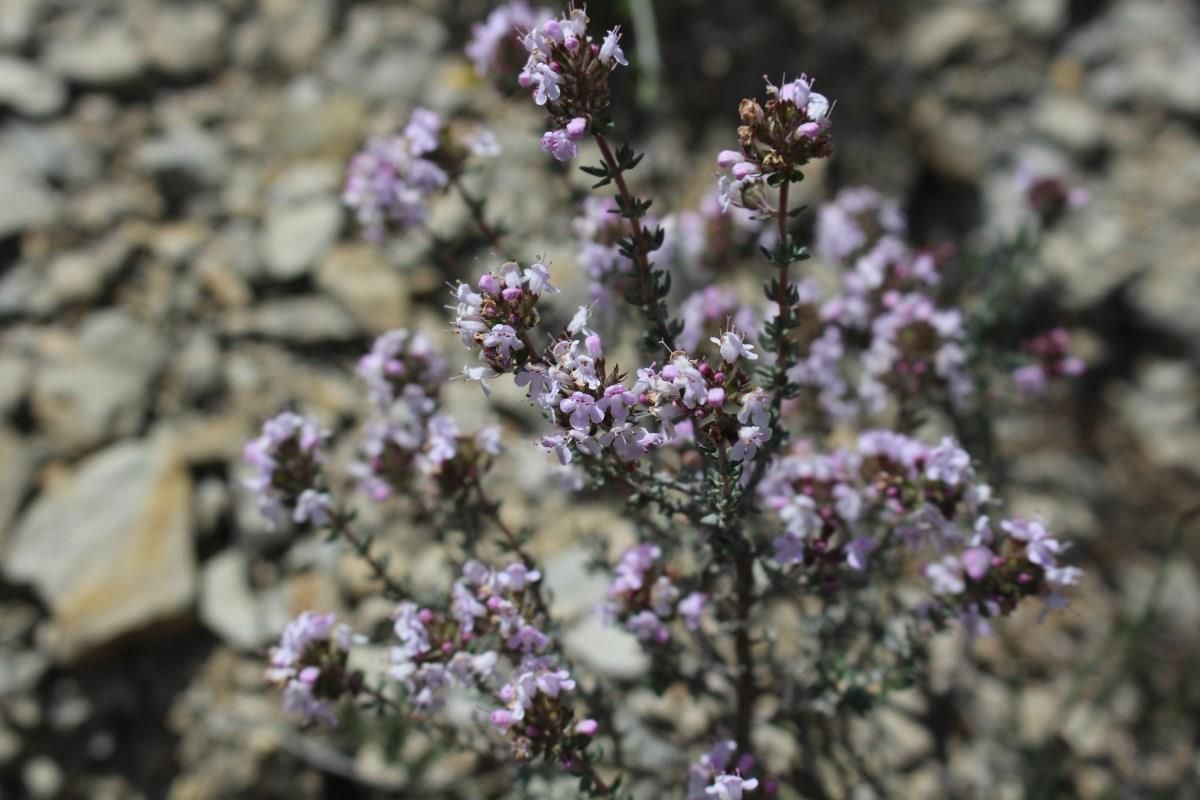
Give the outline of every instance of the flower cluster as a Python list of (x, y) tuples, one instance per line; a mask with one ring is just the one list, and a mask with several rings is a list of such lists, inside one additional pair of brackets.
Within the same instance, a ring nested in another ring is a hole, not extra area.
[[(486, 273), (477, 281), (477, 290), (473, 290), (468, 284), (459, 282), (455, 290), (457, 305), (453, 327), (467, 347), (478, 350), (491, 369), (499, 373), (508, 372), (536, 356), (528, 339), (528, 332), (535, 327), (539, 319), (537, 305), (544, 293), (559, 291), (550, 283), (548, 269), (541, 262), (524, 269), (512, 261), (502, 264), (498, 271)], [(468, 377), (482, 381), (489, 373), (467, 373)]]
[(473, 62), (476, 73), (481, 77), (488, 74), (503, 75), (516, 71), (527, 57), (517, 32), (535, 29), (552, 17), (552, 12), (544, 8), (532, 9), (525, 0), (513, 0), (492, 10), (483, 22), (472, 25), (472, 36), (465, 49), (466, 56)]
[(655, 417), (660, 420), (668, 436), (674, 436), (676, 424), (687, 422), (697, 435), (702, 435), (715, 447), (728, 447), (729, 458), (737, 463), (753, 461), (758, 450), (772, 435), (769, 410), (770, 398), (764, 390), (754, 387), (750, 377), (741, 367), (747, 362), (757, 360), (758, 356), (744, 334), (731, 327), (710, 340), (719, 353), (719, 359), (693, 358), (677, 350), (660, 370), (650, 367), (639, 370), (636, 391), (647, 400)]
[(369, 399), (381, 411), (386, 411), (399, 401), (418, 414), (427, 415), (435, 404), (447, 375), (446, 361), (434, 348), (428, 336), (403, 329), (396, 329), (384, 333), (376, 339), (370, 351), (359, 360), (355, 373), (366, 385)]
[(498, 152), (498, 144), (491, 132), (476, 125), (450, 126), (434, 111), (417, 107), (401, 134), (375, 137), (350, 162), (342, 197), (344, 203), (353, 210), (365, 237), (370, 241), (380, 242), (389, 226), (402, 230), (423, 225), (428, 217), (432, 197), (444, 189), (471, 155), (492, 156)]
[(582, 306), (568, 327), (567, 335), (557, 340), (550, 349), (548, 359), (529, 366), (515, 377), (517, 384), (526, 388), (531, 401), (542, 409), (561, 432), (541, 438), (540, 447), (556, 454), (561, 464), (571, 463), (574, 451), (595, 457), (605, 450), (609, 450), (625, 461), (636, 461), (668, 440), (667, 432), (651, 432), (644, 425), (652, 416), (654, 410), (647, 407), (642, 391), (644, 387), (640, 380), (631, 388), (625, 384), (625, 376), (614, 370), (608, 373), (601, 337), (587, 326), (589, 308)]
[(473, 559), (464, 565), (461, 577), (452, 587), (449, 609), (439, 611), (403, 601), (396, 610), (394, 628), (399, 644), (391, 649), (391, 673), (404, 687), (408, 701), (420, 709), (436, 709), (443, 705), (445, 690), (450, 687), (476, 688), (494, 697), (499, 706), (489, 714), (492, 725), (510, 735), (516, 755), (523, 760), (569, 748), (575, 737), (595, 734), (596, 724), (590, 720), (576, 721), (566, 696), (576, 687), (571, 675), (550, 655), (551, 639), (532, 622), (538, 610), (532, 586), (540, 580), (540, 573), (518, 563), (496, 571)]
[(923, 569), (940, 601), (928, 609), (932, 618), (937, 620), (946, 615), (955, 615), (970, 633), (985, 635), (991, 632), (990, 619), (1010, 613), (1024, 597), (1040, 597), (1044, 605), (1042, 617), (1050, 610), (1068, 605), (1060, 591), (1078, 582), (1083, 572), (1077, 567), (1060, 565), (1056, 557), (1069, 546), (1054, 537), (1040, 520), (1008, 519), (1000, 522), (1000, 531), (996, 533), (985, 518), (980, 518), (974, 533), (957, 552), (949, 552)]
[(834, 201), (821, 209), (817, 228), (819, 250), (830, 264), (840, 269), (840, 291), (824, 298), (813, 280), (803, 279), (794, 284), (794, 361), (786, 372), (789, 384), (813, 391), (821, 409), (835, 419), (847, 419), (863, 411), (874, 414), (884, 411), (891, 396), (904, 400), (942, 390), (958, 405), (965, 402), (974, 389), (967, 367), (967, 338), (961, 311), (940, 306), (933, 295), (941, 280), (936, 261), (931, 253), (915, 251), (905, 243), (906, 224), (895, 203), (872, 189), (852, 188), (840, 192)]
[(366, 238), (372, 241), (381, 241), (388, 225), (403, 229), (424, 224), (429, 212), (429, 198), (447, 185), (449, 179), (445, 170), (429, 157), (438, 147), (441, 119), (436, 113), (425, 109), (416, 109), (404, 131), (398, 135), (375, 137), (351, 160), (342, 197), (343, 201), (353, 210)]
[(443, 359), (425, 335), (398, 328), (382, 334), (358, 363), (357, 375), (365, 384), (376, 413), (366, 426), (362, 459), (353, 465), (352, 472), (366, 493), (377, 502), (411, 489), (413, 479), (418, 476), (434, 480), (443, 495), (452, 495), (481, 475), (500, 451), (499, 430), (486, 426), (473, 435), (464, 435), (452, 417), (437, 410), (447, 370)]
[(348, 626), (337, 622), (335, 614), (305, 611), (285, 627), (279, 645), (270, 649), (267, 679), (282, 687), (284, 692), (283, 707), (284, 712), (300, 714), (307, 723), (318, 722), (333, 726), (338, 721), (333, 706), (348, 691), (352, 691), (358, 677), (347, 674), (346, 663), (351, 644), (365, 642), (363, 637), (354, 635)]
[[(689, 766), (687, 790), (685, 800), (707, 800), (714, 797), (718, 800), (741, 800), (743, 793), (758, 789), (759, 781), (754, 778), (743, 778), (741, 774), (751, 771), (757, 762), (747, 753), (740, 758), (732, 771), (728, 771), (738, 744), (732, 740), (718, 741), (709, 752), (703, 755)], [(767, 782), (763, 789), (769, 792), (775, 788), (771, 782)]]
[(321, 489), (321, 468), (325, 458), (322, 444), (327, 435), (314, 420), (292, 412), (284, 412), (264, 422), (260, 436), (248, 443), (243, 450), (244, 460), (255, 473), (245, 480), (245, 486), (255, 493), (259, 509), (271, 529), (276, 529), (289, 514), (295, 523), (325, 524), (332, 503), (329, 494)]
[[(1021, 598), (1036, 595), (1053, 604), (1060, 588), (1076, 581), (1080, 573), (1076, 568), (1060, 568), (1052, 556), (1065, 549), (1039, 526), (1010, 519), (999, 526), (1008, 537), (995, 536), (987, 511), (992, 489), (976, 479), (970, 456), (949, 437), (933, 447), (893, 431), (875, 430), (861, 434), (855, 448), (819, 453), (803, 441), (771, 465), (759, 488), (764, 505), (776, 514), (784, 532), (774, 540), (776, 561), (783, 565), (801, 565), (827, 591), (838, 585), (841, 564), (857, 572), (867, 571), (872, 554), (898, 542), (933, 552), (935, 557), (924, 569), (935, 595), (954, 597), (941, 604), (978, 629), (983, 627), (974, 621), (1011, 612)], [(1030, 542), (1025, 555), (1001, 539)]]
[(814, 159), (828, 157), (832, 152), (832, 140), (829, 133), (832, 104), (825, 96), (812, 90), (812, 79), (802, 75), (799, 79), (784, 83), (781, 88), (767, 81), (768, 100), (764, 105), (753, 99), (743, 99), (738, 112), (742, 123), (738, 130), (740, 150), (725, 150), (718, 155), (717, 165), (728, 172), (719, 178), (718, 186), (722, 208), (736, 206), (764, 213), (771, 213), (764, 187), (773, 181), (789, 181), (795, 178), (799, 168)]
[(907, 222), (896, 199), (885, 196), (870, 186), (842, 188), (833, 201), (822, 206), (817, 216), (815, 245), (818, 253), (828, 263), (852, 264), (857, 256), (864, 254), (876, 243), (887, 238), (903, 239), (907, 229)]
[(667, 435), (649, 431), (639, 423), (658, 414), (659, 408), (648, 408), (641, 395), (645, 386), (640, 379), (631, 389), (618, 371), (607, 372), (601, 336), (588, 327), (590, 307), (580, 307), (564, 332), (545, 352), (536, 351), (529, 334), (539, 320), (537, 305), (545, 291), (555, 291), (545, 267), (539, 263), (523, 271), (515, 262), (508, 262), (496, 273), (487, 273), (477, 281), (479, 292), (462, 283), (454, 290), (458, 301), (454, 326), (465, 345), (479, 352), (485, 365), (463, 368), (466, 376), (480, 381), (487, 391), (485, 380), (502, 373), (513, 373), (517, 385), (526, 389), (530, 401), (542, 410), (561, 432), (541, 438), (540, 446), (557, 454), (562, 465), (571, 462), (574, 451), (594, 456), (608, 448), (628, 462), (640, 459), (652, 448), (665, 443)]
[(871, 411), (883, 410), (889, 390), (902, 397), (915, 397), (944, 385), (953, 400), (960, 403), (971, 393), (973, 384), (966, 370), (965, 331), (960, 310), (938, 308), (928, 295), (917, 293), (886, 295), (883, 301), (884, 312), (874, 319), (871, 329), (872, 341), (862, 358), (863, 372), (859, 387), (859, 396)]
[(1025, 394), (1040, 395), (1044, 393), (1050, 379), (1063, 376), (1076, 376), (1082, 374), (1086, 367), (1082, 359), (1070, 353), (1070, 336), (1064, 328), (1055, 328), (1045, 334), (1021, 343), (1021, 350), (1034, 361), (1013, 371), (1013, 380), (1018, 389)]
[(437, 412), (426, 417), (380, 416), (368, 423), (362, 447), (364, 457), (353, 465), (352, 472), (359, 480), (361, 488), (378, 503), (398, 494), (411, 492), (414, 478), (430, 479), (441, 496), (453, 496), (478, 481), (479, 477), (490, 468), (493, 458), (501, 452), (499, 429), (493, 426), (484, 427), (472, 435), (464, 434), (452, 416)]
[(614, 571), (614, 577), (608, 589), (608, 599), (601, 607), (601, 612), (607, 622), (620, 621), (625, 629), (643, 641), (661, 645), (670, 640), (668, 624), (675, 619), (680, 619), (689, 630), (698, 629), (708, 596), (700, 592), (693, 592), (680, 599), (680, 592), (672, 575), (662, 570), (658, 562), (662, 555), (662, 549), (655, 544), (643, 543), (625, 551)]
[(567, 160), (578, 155), (577, 141), (590, 133), (593, 125), (609, 104), (608, 76), (619, 65), (628, 65), (620, 44), (621, 33), (619, 27), (611, 29), (598, 44), (587, 33), (587, 15), (582, 9), (572, 9), (560, 18), (547, 20), (529, 30), (521, 39), (529, 56), (518, 77), (519, 85), (531, 89), (534, 102), (546, 109), (553, 126), (541, 138), (541, 147), (559, 160)]

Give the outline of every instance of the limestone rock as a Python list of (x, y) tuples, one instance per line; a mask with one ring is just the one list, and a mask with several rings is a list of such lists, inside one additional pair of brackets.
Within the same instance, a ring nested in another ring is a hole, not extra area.
[(265, 645), (280, 632), (289, 619), (282, 594), (277, 591), (256, 594), (249, 581), (247, 558), (241, 550), (233, 549), (221, 553), (206, 563), (202, 572), (199, 611), (202, 622), (233, 646), (248, 650)]
[(40, 117), (53, 114), (61, 109), (66, 99), (65, 87), (56, 77), (39, 69), (36, 65), (14, 57), (0, 56), (0, 106), (6, 106), (23, 115)]
[(193, 601), (196, 581), (191, 538), (191, 481), (168, 438), (162, 437), (119, 443), (85, 460), (72, 474), (43, 493), (21, 520), (4, 555), (3, 572), (10, 581), (31, 584), (52, 610), (57, 657), (69, 659), (120, 636), (184, 613)]
[(377, 248), (359, 244), (341, 246), (335, 249), (322, 261), (317, 273), (317, 282), (322, 289), (336, 298), (372, 333), (379, 333), (402, 324), (409, 318), (409, 292), (399, 273), (382, 258)]
[(108, 87), (131, 82), (143, 73), (145, 62), (137, 41), (128, 27), (119, 21), (86, 26), (52, 40), (47, 51), (47, 61), (54, 70), (74, 83), (89, 87)]

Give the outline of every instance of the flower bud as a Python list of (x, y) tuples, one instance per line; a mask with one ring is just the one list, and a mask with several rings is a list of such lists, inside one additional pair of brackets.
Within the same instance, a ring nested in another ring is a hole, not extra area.
[(499, 294), (500, 290), (500, 284), (498, 278), (494, 275), (489, 273), (482, 276), (479, 280), (478, 285), (480, 290), (493, 296)]
[(744, 155), (738, 151), (730, 150), (723, 150), (718, 154), (717, 161), (718, 166), (723, 169), (727, 169), (738, 163), (745, 161)]
[(582, 138), (587, 132), (587, 120), (581, 117), (576, 117), (569, 122), (566, 127), (566, 131), (569, 138), (574, 139)]

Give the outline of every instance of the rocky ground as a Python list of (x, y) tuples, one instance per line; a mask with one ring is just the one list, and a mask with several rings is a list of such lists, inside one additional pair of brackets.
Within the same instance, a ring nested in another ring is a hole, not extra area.
[[(375, 333), (403, 323), (447, 339), (439, 307), (446, 274), (430, 266), (421, 237), (405, 237), (382, 251), (359, 242), (336, 196), (346, 160), (368, 134), (392, 129), (417, 102), (446, 110), (471, 105), (500, 133), (506, 157), (475, 179), (529, 249), (571, 264), (570, 213), (537, 187), (553, 179), (536, 145), (536, 116), (481, 90), (460, 54), (466, 23), (482, 14), (485, 3), (216, 0), (205, 2), (6, 0), (0, 5), (0, 755), (0, 797), (308, 797), (372, 786), (381, 791), (409, 780), (375, 747), (350, 755), (291, 731), (262, 687), (260, 653), (294, 612), (312, 607), (348, 610), (362, 621), (380, 618), (365, 575), (348, 556), (312, 537), (266, 532), (237, 486), (241, 445), (265, 416), (294, 403), (339, 428), (363, 410), (347, 368)], [(1046, 414), (1004, 419), (1005, 447), (1019, 458), (1012, 491), (1018, 507), (1045, 512), (1072, 533), (1090, 576), (1065, 619), (1036, 629), (1021, 620), (969, 665), (953, 658), (958, 642), (947, 636), (924, 704), (884, 719), (880, 737), (910, 797), (939, 796), (948, 779), (982, 797), (1198, 796), (1195, 658), (1200, 599), (1194, 536), (1171, 540), (1181, 515), (1200, 495), (1200, 8), (1183, 0), (1033, 0), (879, 4), (786, 0), (757, 4), (658, 2), (662, 85), (644, 75), (641, 108), (629, 116), (675, 194), (710, 175), (710, 154), (730, 141), (734, 107), (765, 73), (809, 71), (838, 99), (839, 156), (808, 192), (868, 181), (903, 198), (922, 237), (997, 235), (1015, 211), (1010, 177), (1017, 162), (1061, 172), (1090, 189), (1092, 202), (1048, 241), (1043, 266), (1047, 319), (1065, 318), (1085, 344), (1090, 373)], [(563, 613), (587, 610), (604, 583), (583, 571), (584, 552), (542, 536)], [(605, 672), (639, 669), (627, 643), (585, 623), (571, 633), (577, 654)], [(397, 524), (388, 543), (432, 583), (440, 573), (436, 553)], [(929, 723), (952, 697), (975, 737), (949, 754)], [(421, 779), (431, 794), (450, 793), (476, 765), (450, 758), (435, 762)], [(532, 498), (547, 474), (540, 453), (512, 447), (512, 474)], [(433, 228), (449, 238), (466, 229), (465, 208), (449, 201), (438, 208)], [(571, 523), (582, 529), (612, 526), (607, 510), (587, 507)], [(489, 414), (473, 390), (452, 396), (460, 414)]]

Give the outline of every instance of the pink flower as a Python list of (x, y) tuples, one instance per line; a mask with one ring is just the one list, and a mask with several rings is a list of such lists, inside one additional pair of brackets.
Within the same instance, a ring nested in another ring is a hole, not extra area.
[(565, 128), (546, 132), (539, 141), (542, 150), (550, 153), (559, 161), (566, 161), (576, 157), (578, 153), (578, 147)]

